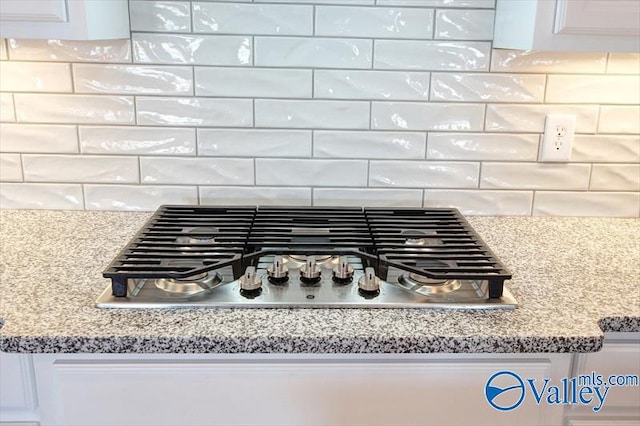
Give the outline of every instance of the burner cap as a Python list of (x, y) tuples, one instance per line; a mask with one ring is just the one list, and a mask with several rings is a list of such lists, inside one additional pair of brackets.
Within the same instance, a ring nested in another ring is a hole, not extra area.
[(215, 227), (189, 227), (181, 229), (184, 234), (191, 234), (189, 235), (181, 235), (176, 238), (176, 242), (180, 243), (195, 244), (215, 244), (216, 242), (214, 235), (219, 234), (219, 228)]
[(405, 241), (405, 245), (410, 246), (421, 246), (419, 247), (439, 246), (444, 245), (442, 241), (435, 230), (406, 229), (401, 231), (401, 234), (405, 235), (409, 235)]

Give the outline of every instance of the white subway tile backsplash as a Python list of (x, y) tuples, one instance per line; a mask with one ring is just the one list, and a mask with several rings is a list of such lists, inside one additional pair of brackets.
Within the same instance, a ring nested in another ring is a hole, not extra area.
[(61, 63), (45, 63), (8, 61), (0, 62), (0, 90), (4, 91), (23, 92), (51, 92), (68, 93), (72, 92), (71, 76), (70, 65)]
[(435, 160), (509, 161), (537, 161), (538, 147), (539, 136), (534, 134), (514, 134), (468, 133), (430, 133), (428, 137), (428, 143), (427, 158)]
[(184, 186), (147, 186), (143, 185), (139, 186), (125, 185), (85, 185), (85, 202), (87, 210), (110, 210), (133, 211), (154, 211), (162, 204), (198, 204), (198, 192), (196, 187)]
[(203, 96), (250, 97), (311, 98), (312, 90), (312, 70), (253, 68), (233, 68), (195, 67), (196, 95)]
[(0, 125), (0, 151), (5, 152), (38, 153), (78, 153), (78, 140), (76, 126), (68, 125), (38, 125), (4, 123)]
[(193, 2), (193, 11), (194, 32), (211, 33), (270, 35), (311, 35), (313, 31), (313, 10), (312, 6), (286, 5), (249, 4), (243, 4), (208, 2)]
[(593, 74), (604, 73), (607, 63), (607, 53), (579, 52), (560, 52), (538, 51), (526, 51), (502, 49), (494, 49), (492, 55), (491, 70), (501, 72), (559, 73), (589, 73)]
[(190, 2), (186, 1), (160, 1), (138, 0), (129, 0), (130, 16), (130, 25), (131, 31), (173, 32), (189, 32), (191, 29), (191, 23)]
[(372, 41), (360, 39), (318, 38), (271, 37), (255, 37), (255, 66), (323, 68), (370, 68), (372, 59)]
[(395, 38), (428, 39), (432, 38), (433, 30), (433, 9), (388, 8), (378, 7), (317, 6), (316, 11), (316, 22), (315, 27), (316, 35), (327, 36), (361, 37), (374, 38)]
[(640, 164), (614, 164), (610, 165), (604, 164), (594, 164), (589, 189), (596, 191), (600, 190), (609, 191), (640, 191)]
[(597, 131), (600, 133), (640, 134), (640, 128), (640, 106), (606, 106), (604, 105), (600, 107), (600, 114)]
[(196, 154), (195, 129), (148, 127), (111, 126), (80, 126), (79, 131), (81, 152), (91, 154), (105, 154), (128, 155), (146, 154), (155, 155), (175, 155), (180, 156)]
[(9, 56), (12, 60), (33, 61), (89, 62), (114, 63), (131, 62), (131, 44), (129, 39), (81, 41), (77, 40), (53, 40), (31, 39), (8, 39)]
[(314, 157), (343, 158), (409, 159), (421, 159), (425, 158), (426, 135), (422, 133), (401, 132), (345, 131), (314, 131)]
[(521, 102), (538, 103), (544, 101), (545, 75), (513, 74), (484, 74), (468, 73), (464, 74), (452, 73), (432, 73), (431, 100), (442, 101), (473, 102)]
[(314, 206), (351, 206), (358, 207), (362, 206), (373, 207), (422, 207), (422, 190), (414, 189), (377, 189), (369, 188), (359, 189), (337, 188), (315, 188), (313, 191), (313, 202)]
[(193, 75), (190, 67), (129, 65), (111, 65), (77, 64), (73, 66), (75, 93), (131, 94), (136, 95), (193, 95)]
[(20, 154), (0, 154), (0, 181), (23, 181), (22, 170), (22, 166)]
[(0, 60), (2, 60), (3, 61), (8, 59), (8, 56), (6, 46), (6, 42), (4, 38), (0, 38)]
[(607, 68), (607, 73), (614, 74), (640, 74), (640, 53), (610, 53)]
[(551, 114), (570, 114), (576, 116), (576, 132), (581, 133), (595, 133), (596, 129), (598, 113), (598, 107), (595, 105), (524, 105), (502, 104), (487, 104), (486, 121), (485, 130), (499, 132), (535, 132), (540, 133), (544, 131), (544, 124), (546, 115)]
[(550, 192), (538, 191), (535, 196), (533, 214), (537, 216), (604, 216), (637, 217), (640, 215), (640, 193), (622, 192), (570, 192), (558, 191)]
[(0, 187), (0, 207), (4, 209), (48, 209), (81, 210), (84, 208), (83, 199), (82, 186), (78, 184), (44, 184), (22, 183), (3, 183)]
[(0, 93), (0, 122), (14, 122), (15, 118), (14, 101), (12, 93)]
[(435, 23), (435, 34), (434, 38), (439, 39), (466, 40), (493, 40), (494, 14), (494, 10), (471, 10), (455, 9), (453, 10), (443, 9), (437, 11)]
[(257, 3), (290, 3), (313, 4), (333, 4), (356, 5), (373, 5), (375, 0), (253, 0)]
[(34, 182), (50, 182), (105, 183), (109, 182), (116, 183), (139, 183), (139, 174), (137, 158), (131, 157), (105, 156), (63, 155), (52, 155), (24, 154), (23, 159), (24, 175), (25, 181)]
[(256, 160), (256, 185), (299, 186), (326, 186), (349, 187), (362, 187), (367, 185), (367, 162), (359, 160), (311, 160), (289, 159), (261, 159)]
[(550, 190), (554, 189), (587, 190), (589, 184), (590, 164), (560, 164), (538, 163), (482, 163), (482, 176), (480, 188), (499, 189), (533, 189)]
[(142, 182), (148, 184), (190, 184), (213, 185), (254, 185), (254, 165), (252, 159), (208, 158), (174, 158), (152, 157), (142, 157), (140, 161)]
[(134, 33), (132, 38), (134, 61), (141, 63), (214, 65), (249, 66), (252, 62), (252, 46), (251, 37), (233, 36), (182, 35), (172, 34)]
[(36, 94), (14, 94), (17, 113), (17, 120), (21, 122), (42, 123), (97, 124), (134, 124), (133, 98), (124, 96), (62, 95)]
[(235, 127), (246, 127), (251, 126), (253, 117), (252, 100), (238, 99), (185, 98), (137, 97), (136, 102), (137, 120), (138, 124), (147, 125), (190, 126), (212, 126)]
[(316, 98), (355, 99), (400, 100), (418, 100), (426, 101), (429, 97), (429, 88), (430, 74), (426, 72), (380, 71), (353, 71), (331, 70), (315, 70), (315, 87), (314, 94)]
[(311, 153), (311, 131), (297, 130), (236, 129), (198, 129), (198, 155), (210, 156), (261, 157), (309, 157)]
[(551, 75), (547, 77), (546, 102), (551, 103), (594, 103), (617, 104), (640, 104), (640, 78), (637, 76), (601, 76), (573, 75)]
[(475, 215), (530, 215), (533, 197), (533, 191), (503, 191), (481, 190), (429, 190), (425, 190), (424, 201), (424, 207), (449, 207), (458, 208), (462, 214)]
[(602, 135), (575, 135), (571, 160), (577, 162), (640, 162), (640, 135), (626, 136)]
[(366, 129), (369, 125), (369, 106), (368, 102), (346, 101), (330, 101), (314, 100), (310, 101), (266, 100), (256, 99), (255, 104), (255, 125), (259, 127), (310, 128), (351, 129)]
[(438, 187), (449, 188), (476, 188), (478, 184), (479, 164), (468, 162), (438, 162), (416, 161), (370, 161), (369, 185), (376, 187), (384, 186), (434, 188)]
[(200, 187), (200, 203), (206, 205), (238, 205), (242, 206), (265, 205), (277, 205), (284, 206), (288, 205), (299, 206), (311, 206), (311, 188), (283, 187)]
[(488, 71), (490, 51), (490, 44), (485, 42), (428, 41), (379, 40), (375, 41), (375, 49), (374, 68), (385, 69), (404, 69), (442, 71), (448, 70), (455, 71)]
[(476, 104), (430, 103), (386, 102), (372, 102), (372, 128), (384, 130), (429, 130), (452, 131), (479, 131), (483, 129), (484, 105)]
[(495, 4), (495, 0), (377, 0), (377, 5), (387, 5), (410, 6), (435, 7), (469, 8), (493, 8)]

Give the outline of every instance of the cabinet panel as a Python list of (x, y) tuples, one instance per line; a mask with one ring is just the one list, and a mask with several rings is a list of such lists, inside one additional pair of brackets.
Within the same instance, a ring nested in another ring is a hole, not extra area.
[(33, 371), (30, 355), (22, 354), (16, 354), (0, 353), (0, 423), (11, 422), (23, 422), (34, 421), (38, 419), (37, 410), (37, 404), (34, 384)]
[(31, 21), (54, 22), (66, 22), (67, 18), (66, 0), (2, 0), (0, 3), (0, 20), (7, 21)]
[(557, 0), (557, 5), (555, 25), (555, 32), (562, 34), (609, 35), (622, 36), (640, 36), (640, 7), (637, 0), (590, 0), (586, 1), (564, 0)]

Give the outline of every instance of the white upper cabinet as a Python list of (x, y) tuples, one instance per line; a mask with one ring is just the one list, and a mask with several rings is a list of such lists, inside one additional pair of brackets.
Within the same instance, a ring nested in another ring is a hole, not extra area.
[(640, 0), (498, 0), (496, 4), (496, 17), (493, 47), (500, 48), (521, 49), (526, 50), (636, 52), (640, 52)]
[(81, 40), (129, 38), (129, 23), (128, 0), (0, 0), (0, 37), (13, 38), (25, 38)]

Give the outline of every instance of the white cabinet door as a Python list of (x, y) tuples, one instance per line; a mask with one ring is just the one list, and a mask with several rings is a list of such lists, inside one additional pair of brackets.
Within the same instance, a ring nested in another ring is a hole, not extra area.
[(493, 47), (531, 50), (636, 52), (640, 51), (640, 0), (497, 0)]
[(38, 416), (31, 355), (23, 354), (0, 353), (0, 424), (12, 422), (35, 422), (39, 420)]
[(129, 38), (128, 0), (0, 0), (0, 36), (10, 38), (70, 39), (78, 40)]

